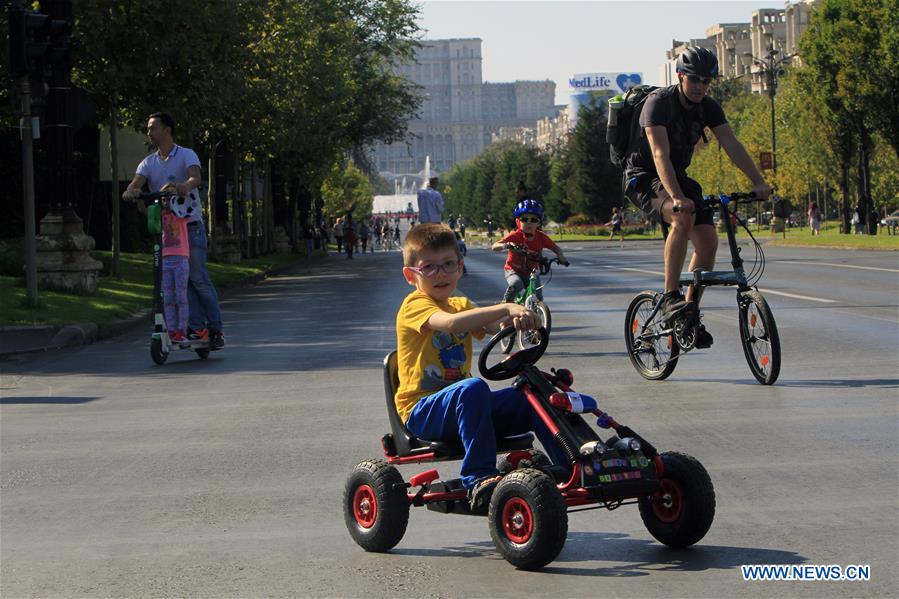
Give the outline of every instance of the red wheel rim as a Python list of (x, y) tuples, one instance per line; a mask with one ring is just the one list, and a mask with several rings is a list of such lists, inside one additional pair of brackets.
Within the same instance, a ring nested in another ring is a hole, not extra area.
[(514, 543), (519, 544), (524, 544), (531, 538), (534, 528), (534, 522), (533, 513), (527, 502), (521, 498), (515, 497), (506, 502), (503, 508), (502, 519), (503, 529), (508, 539)]
[(361, 485), (355, 491), (352, 504), (354, 517), (360, 526), (367, 529), (374, 525), (377, 515), (377, 504), (374, 490), (370, 485)]
[(673, 481), (669, 479), (663, 479), (661, 482), (661, 488), (653, 497), (653, 510), (656, 516), (661, 522), (668, 523), (676, 522), (681, 516), (683, 509), (683, 500), (681, 491), (678, 485)]

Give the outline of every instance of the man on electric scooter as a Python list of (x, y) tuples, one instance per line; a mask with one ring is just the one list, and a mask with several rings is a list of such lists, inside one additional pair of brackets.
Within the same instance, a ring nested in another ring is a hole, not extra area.
[(510, 250), (504, 268), (505, 278), (508, 286), (503, 298), (502, 302), (513, 302), (516, 296), (525, 286), (535, 265), (535, 261), (519, 253), (511, 251), (512, 246), (525, 246), (528, 251), (540, 255), (544, 248), (553, 251), (563, 265), (569, 265), (561, 248), (544, 233), (538, 229), (542, 223), (544, 213), (542, 205), (535, 200), (527, 199), (523, 184), (518, 185), (519, 201), (514, 210), (517, 228), (492, 246), (493, 251)]
[(567, 457), (552, 435), (521, 393), (513, 387), (494, 392), (482, 379), (471, 377), (472, 335), (481, 338), (487, 333), (497, 332), (501, 325), (514, 326), (518, 331), (533, 330), (541, 325), (538, 315), (518, 304), (506, 303), (477, 308), (467, 298), (452, 296), (462, 275), (463, 262), (453, 231), (440, 223), (423, 223), (409, 230), (403, 246), (404, 278), (415, 289), (403, 301), (396, 318), (399, 387), (395, 399), (398, 414), (411, 432), (420, 438), (435, 441), (461, 441), (465, 451), (460, 473), (463, 486), (468, 490), (472, 512), (486, 513), (490, 497), (501, 477), (496, 466), (496, 439), (534, 431), (555, 464), (567, 465)]
[(219, 350), (225, 346), (221, 314), (216, 289), (209, 276), (206, 265), (207, 239), (202, 217), (198, 188), (201, 182), (200, 161), (193, 150), (175, 144), (173, 139), (175, 124), (173, 117), (167, 113), (157, 111), (148, 117), (147, 134), (150, 143), (158, 149), (145, 158), (138, 166), (134, 177), (123, 194), (123, 200), (137, 201), (143, 187), (146, 183), (152, 193), (171, 189), (189, 200), (185, 210), (189, 241), (189, 273), (188, 296), (190, 307), (190, 316), (187, 336), (189, 340), (209, 340), (211, 350)]
[[(763, 199), (770, 195), (771, 189), (742, 144), (737, 140), (718, 102), (707, 96), (710, 84), (719, 76), (717, 58), (710, 50), (700, 47), (688, 47), (677, 61), (678, 84), (653, 91), (646, 99), (639, 117), (639, 139), (635, 150), (628, 157), (624, 176), (626, 181), (635, 180), (635, 200), (647, 214), (658, 213), (663, 223), (671, 227), (665, 243), (665, 294), (661, 318), (668, 320), (686, 310), (697, 311), (699, 297), (690, 286), (686, 299), (680, 292), (679, 280), (689, 240), (693, 243), (694, 253), (689, 266), (690, 271), (700, 268), (710, 271), (714, 266), (718, 240), (713, 224), (713, 210), (696, 207), (694, 203), (702, 200), (702, 187), (686, 174), (695, 146), (704, 135), (704, 127), (709, 127), (730, 159), (752, 182), (756, 196)], [(696, 348), (711, 347), (712, 337), (701, 324), (698, 328)]]

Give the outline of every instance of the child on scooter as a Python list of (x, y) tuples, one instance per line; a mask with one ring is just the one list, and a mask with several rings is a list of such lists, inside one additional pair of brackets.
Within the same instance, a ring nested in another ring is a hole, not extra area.
[(189, 315), (188, 292), (189, 270), (189, 258), (190, 252), (187, 225), (188, 219), (177, 215), (180, 198), (170, 198), (163, 202), (162, 229), (162, 285), (165, 323), (170, 339), (175, 342), (187, 342), (186, 331)]
[(527, 256), (511, 251), (512, 246), (524, 246), (529, 253), (534, 253), (539, 256), (544, 248), (554, 252), (561, 263), (567, 266), (568, 263), (560, 247), (538, 228), (542, 223), (544, 213), (542, 205), (537, 201), (530, 199), (522, 199), (516, 206), (514, 212), (517, 228), (492, 245), (492, 251), (510, 250), (504, 268), (504, 272), (508, 287), (503, 297), (503, 302), (513, 302), (518, 292), (524, 288), (530, 276), (530, 272), (537, 263)]
[(404, 278), (416, 289), (403, 300), (396, 319), (399, 386), (395, 399), (398, 414), (411, 432), (420, 438), (435, 441), (461, 441), (465, 451), (460, 473), (463, 486), (468, 490), (472, 512), (485, 514), (493, 490), (501, 479), (496, 466), (496, 438), (534, 431), (555, 463), (566, 464), (566, 457), (540, 418), (535, 414), (522, 394), (512, 387), (493, 392), (482, 379), (471, 377), (472, 338), (498, 331), (501, 326), (512, 326), (521, 331), (534, 329), (540, 325), (539, 315), (517, 304), (507, 303), (477, 308), (465, 297), (452, 296), (462, 275), (463, 261), (453, 231), (443, 224), (425, 223), (410, 229), (403, 246)]

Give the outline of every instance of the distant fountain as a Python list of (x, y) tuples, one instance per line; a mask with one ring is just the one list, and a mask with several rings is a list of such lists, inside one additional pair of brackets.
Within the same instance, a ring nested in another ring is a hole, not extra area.
[(422, 184), (421, 189), (425, 189), (428, 187), (429, 181), (431, 177), (430, 172), (430, 161), (429, 154), (426, 158), (423, 174), (423, 180)]

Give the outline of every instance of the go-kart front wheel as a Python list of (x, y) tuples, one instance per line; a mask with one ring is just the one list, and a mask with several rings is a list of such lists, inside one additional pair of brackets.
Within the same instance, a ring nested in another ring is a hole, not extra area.
[(661, 481), (661, 489), (651, 496), (639, 500), (639, 509), (641, 517), (648, 531), (660, 542), (670, 547), (681, 548), (695, 544), (705, 536), (713, 521), (715, 512), (715, 496), (713, 486), (708, 473), (698, 460), (682, 453), (666, 452), (661, 455), (663, 466), (663, 475)]
[(568, 523), (566, 505), (554, 482), (544, 473), (534, 469), (524, 468), (512, 472), (504, 477), (494, 490), (489, 507), (488, 518), (491, 536), (497, 549), (508, 562), (522, 570), (536, 570), (553, 561), (562, 550), (567, 536)]
[(354, 468), (345, 485), (343, 501), (345, 522), (351, 536), (358, 545), (367, 551), (374, 552), (384, 552), (392, 548), (402, 539), (408, 524), (410, 504), (405, 491), (404, 481), (397, 469), (382, 459), (362, 461)]

